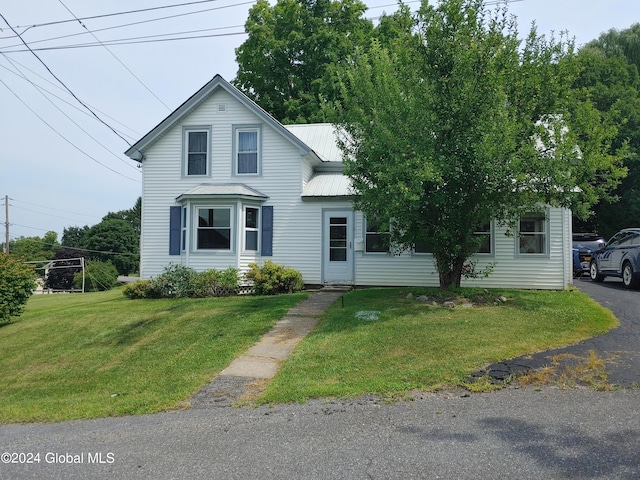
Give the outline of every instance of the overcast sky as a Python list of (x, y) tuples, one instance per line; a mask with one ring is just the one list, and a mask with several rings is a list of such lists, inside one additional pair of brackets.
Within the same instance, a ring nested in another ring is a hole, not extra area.
[[(237, 0), (190, 1), (185, 0), (0, 0), (0, 13), (39, 57), (29, 51), (0, 17), (0, 186), (1, 222), (5, 223), (4, 196), (9, 195), (10, 238), (42, 236), (48, 231), (56, 231), (60, 241), (64, 227), (94, 225), (107, 213), (131, 208), (141, 193), (141, 172), (123, 152), (162, 120), (217, 73), (231, 81), (237, 72), (234, 49), (247, 38), (242, 29), (253, 1)], [(536, 21), (539, 33), (568, 31), (580, 46), (612, 28), (624, 29), (640, 21), (640, 0), (511, 0), (510, 12), (518, 17), (519, 30), (526, 33), (532, 21)], [(376, 18), (384, 11), (390, 12), (395, 9), (393, 0), (366, 0), (368, 18)], [(63, 82), (70, 91), (105, 123), (100, 122), (69, 93), (53, 75)], [(408, 1), (414, 11), (420, 3)], [(145, 9), (139, 13), (113, 14)], [(177, 37), (189, 39), (166, 41)], [(183, 6), (157, 9), (178, 4)]]

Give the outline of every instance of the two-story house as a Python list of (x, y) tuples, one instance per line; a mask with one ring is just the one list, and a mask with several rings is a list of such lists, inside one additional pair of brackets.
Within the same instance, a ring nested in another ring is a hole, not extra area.
[[(158, 276), (169, 264), (182, 264), (200, 271), (212, 268), (223, 269), (232, 266), (244, 272), (250, 263), (269, 260), (300, 270), (306, 284), (345, 283), (355, 285), (438, 286), (438, 277), (433, 258), (426, 248), (418, 246), (410, 252), (391, 254), (379, 241), (381, 233), (352, 207), (349, 179), (342, 174), (341, 152), (337, 146), (333, 126), (329, 124), (283, 125), (220, 76), (216, 76), (128, 150), (126, 154), (143, 166), (141, 252), (141, 278)], [(571, 249), (571, 212), (565, 209), (546, 208), (521, 218), (516, 235), (507, 236), (502, 228), (493, 223), (477, 234), (484, 236), (484, 243), (476, 258), (479, 268), (493, 263), (493, 274), (487, 278), (468, 280), (464, 284), (494, 287), (564, 289), (572, 280)]]

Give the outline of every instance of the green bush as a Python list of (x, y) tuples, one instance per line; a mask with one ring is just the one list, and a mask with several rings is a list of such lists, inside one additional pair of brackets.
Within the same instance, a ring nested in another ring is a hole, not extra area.
[(223, 271), (212, 269), (196, 274), (192, 280), (192, 285), (194, 296), (198, 297), (221, 296), (229, 296), (237, 294), (239, 287), (239, 281), (238, 270), (232, 267), (230, 267)]
[(303, 289), (303, 279), (301, 273), (294, 269), (285, 267), (277, 264), (271, 261), (267, 261), (262, 267), (255, 263), (249, 264), (250, 270), (245, 273), (245, 278), (253, 282), (254, 292), (259, 295), (273, 295), (285, 293), (292, 293)]
[(127, 284), (121, 289), (124, 295), (131, 299), (136, 299), (147, 298), (147, 293), (149, 288), (150, 282), (149, 280), (139, 280), (134, 283)]
[(177, 264), (173, 264), (166, 267), (163, 273), (157, 277), (151, 279), (147, 291), (147, 296), (151, 298), (174, 298), (193, 297), (194, 293), (192, 283), (193, 278), (197, 275), (196, 271), (192, 268)]
[(24, 264), (21, 259), (17, 259), (4, 253), (0, 253), (0, 323), (5, 323), (11, 321), (11, 318), (18, 316), (24, 311), (24, 308), (35, 287), (35, 271), (33, 265)]
[[(89, 292), (104, 291), (112, 289), (117, 283), (118, 271), (111, 261), (92, 261), (85, 267), (84, 278), (84, 291)], [(82, 289), (83, 277), (82, 271), (74, 275), (74, 288), (78, 289)]]

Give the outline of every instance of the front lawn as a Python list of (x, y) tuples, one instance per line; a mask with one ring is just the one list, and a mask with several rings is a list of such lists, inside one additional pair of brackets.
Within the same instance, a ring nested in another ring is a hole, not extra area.
[[(445, 387), (464, 385), (470, 374), (491, 363), (555, 347), (563, 346), (606, 332), (618, 324), (610, 311), (603, 308), (579, 291), (505, 291), (461, 290), (461, 294), (481, 304), (472, 308), (433, 306), (415, 300), (423, 293), (432, 298), (442, 293), (436, 289), (370, 289), (353, 291), (344, 296), (344, 308), (339, 301), (329, 309), (315, 330), (298, 347), (284, 364), (261, 398), (259, 402), (292, 402), (317, 397), (350, 397), (369, 393), (389, 397), (400, 395), (413, 389), (434, 390)], [(508, 298), (505, 304), (494, 304), (494, 299), (501, 296)], [(380, 312), (377, 320), (359, 312)]]
[(270, 297), (242, 297), (189, 299), (129, 300), (118, 289), (107, 292), (78, 294), (35, 295), (30, 298), (25, 313), (13, 322), (0, 327), (0, 356), (2, 360), (0, 380), (0, 423), (61, 420), (156, 412), (177, 407), (260, 338), (294, 305), (306, 297), (307, 293)]

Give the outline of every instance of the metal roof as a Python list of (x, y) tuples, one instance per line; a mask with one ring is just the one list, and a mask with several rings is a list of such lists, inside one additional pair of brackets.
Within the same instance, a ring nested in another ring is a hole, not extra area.
[(269, 198), (268, 196), (254, 189), (243, 184), (201, 184), (176, 197), (178, 201), (189, 198), (215, 197), (218, 198), (243, 198), (265, 200)]
[(285, 128), (316, 153), (322, 161), (329, 162), (342, 162), (342, 153), (337, 143), (337, 137), (334, 125), (327, 123), (318, 123), (316, 124), (306, 124), (284, 125)]
[(318, 173), (308, 182), (302, 193), (302, 197), (328, 197), (353, 196), (354, 194), (349, 178), (343, 174), (337, 173)]

